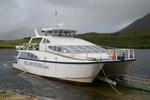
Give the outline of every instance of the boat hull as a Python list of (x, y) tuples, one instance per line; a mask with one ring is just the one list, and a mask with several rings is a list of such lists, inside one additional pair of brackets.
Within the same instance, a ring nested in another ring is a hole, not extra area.
[[(103, 68), (105, 73), (106, 73), (107, 76), (111, 78), (111, 77), (124, 78), (124, 77), (128, 72), (132, 66), (135, 60), (135, 59), (131, 60), (119, 61), (115, 61), (104, 63), (104, 64)], [(98, 73), (101, 75), (103, 75), (103, 72), (101, 71)]]
[(103, 65), (102, 63), (102, 66), (99, 66), (98, 62), (84, 62), (59, 62), (43, 61), (37, 60), (25, 59), (19, 58), (17, 62), (13, 64), (13, 68), (26, 72), (37, 75), (44, 77), (50, 78), (63, 80), (66, 81), (70, 81), (80, 83), (92, 83), (95, 78), (101, 69)]

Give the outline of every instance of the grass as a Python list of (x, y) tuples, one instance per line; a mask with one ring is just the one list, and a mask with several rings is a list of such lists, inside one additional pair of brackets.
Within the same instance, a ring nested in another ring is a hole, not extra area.
[(1, 49), (6, 48), (15, 48), (15, 46), (20, 44), (23, 43), (28, 43), (29, 41), (29, 39), (20, 39), (16, 40), (12, 40), (4, 41), (0, 41), (0, 47)]
[[(150, 27), (146, 28), (142, 28), (134, 30), (132, 30), (128, 32), (124, 32), (110, 33), (96, 33), (92, 32), (83, 34), (79, 34), (74, 37), (79, 38), (80, 38), (91, 42), (98, 45), (111, 47), (124, 48), (136, 48), (145, 49), (150, 48)], [(12, 40), (4, 41), (0, 41), (0, 48), (15, 48), (16, 45), (23, 43), (28, 43), (29, 41), (29, 39), (21, 39), (19, 40)], [(36, 40), (34, 41), (38, 41), (40, 40)]]
[(84, 39), (88, 41), (89, 41), (98, 45), (113, 47), (124, 48), (150, 48), (150, 29), (143, 31), (142, 32), (143, 28), (142, 30), (136, 30), (128, 32), (114, 33), (108, 33), (102, 34), (92, 32), (94, 33), (79, 34), (75, 36), (78, 38)]

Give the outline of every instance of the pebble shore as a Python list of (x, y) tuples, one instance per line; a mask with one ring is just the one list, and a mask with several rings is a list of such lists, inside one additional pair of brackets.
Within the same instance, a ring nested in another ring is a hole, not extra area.
[(31, 96), (19, 95), (21, 94), (14, 93), (10, 91), (0, 90), (0, 100), (39, 100), (39, 99)]

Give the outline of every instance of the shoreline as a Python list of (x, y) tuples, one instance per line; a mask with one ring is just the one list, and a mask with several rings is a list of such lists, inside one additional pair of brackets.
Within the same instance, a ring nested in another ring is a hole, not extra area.
[(20, 94), (16, 92), (14, 92), (7, 90), (0, 90), (0, 100), (39, 100), (37, 97), (24, 95)]

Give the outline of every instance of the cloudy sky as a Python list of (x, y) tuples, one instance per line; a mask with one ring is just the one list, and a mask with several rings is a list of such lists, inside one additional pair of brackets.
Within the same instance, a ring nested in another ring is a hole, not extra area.
[(55, 10), (57, 10), (57, 21), (60, 23), (65, 23), (64, 28), (68, 28), (77, 29), (78, 33), (93, 32), (98, 32), (102, 33), (107, 32), (113, 32), (118, 31), (137, 19), (142, 17), (148, 13), (150, 13), (150, 0), (0, 0), (0, 34), (6, 33), (20, 28), (27, 27), (34, 28), (49, 27), (53, 27), (54, 25), (54, 18)]

